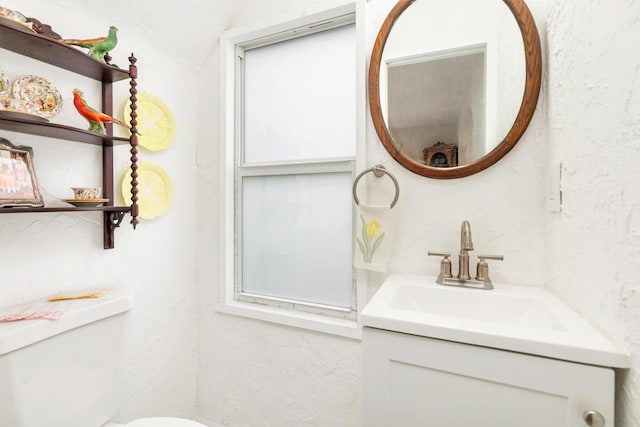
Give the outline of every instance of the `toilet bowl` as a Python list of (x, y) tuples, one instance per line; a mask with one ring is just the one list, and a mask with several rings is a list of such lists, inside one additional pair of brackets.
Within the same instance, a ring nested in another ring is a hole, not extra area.
[(197, 422), (180, 418), (168, 417), (152, 417), (150, 418), (143, 418), (134, 420), (126, 424), (120, 424), (110, 423), (102, 427), (206, 427), (205, 425)]
[(131, 292), (114, 290), (99, 298), (73, 300), (59, 320), (35, 320), (0, 323), (0, 427), (207, 427), (203, 424), (185, 419), (169, 417), (140, 418), (125, 424), (109, 423), (119, 407), (120, 387), (119, 376), (122, 352), (122, 344), (129, 311), (134, 303)]

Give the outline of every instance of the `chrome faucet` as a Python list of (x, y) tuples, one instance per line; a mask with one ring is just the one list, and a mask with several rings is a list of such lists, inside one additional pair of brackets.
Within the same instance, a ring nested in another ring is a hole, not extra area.
[(470, 224), (467, 220), (464, 220), (461, 225), (460, 240), (459, 265), (459, 272), (457, 276), (458, 280), (468, 280), (471, 278), (469, 274), (469, 251), (474, 249), (472, 239)]
[(469, 271), (469, 251), (474, 250), (470, 225), (469, 221), (465, 220), (461, 223), (460, 238), (459, 267), (458, 274), (455, 279), (452, 275), (451, 268), (450, 253), (428, 251), (428, 256), (442, 256), (440, 273), (435, 283), (443, 285), (468, 287), (482, 289), (493, 289), (492, 283), (489, 277), (489, 268), (486, 259), (503, 260), (503, 255), (478, 255), (478, 259), (477, 272), (475, 278), (471, 278)]

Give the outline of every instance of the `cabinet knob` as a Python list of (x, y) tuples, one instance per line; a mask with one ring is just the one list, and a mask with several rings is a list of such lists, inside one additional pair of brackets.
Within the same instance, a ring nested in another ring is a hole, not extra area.
[(596, 411), (592, 410), (584, 411), (583, 418), (586, 424), (593, 427), (605, 427), (605, 419), (603, 415)]

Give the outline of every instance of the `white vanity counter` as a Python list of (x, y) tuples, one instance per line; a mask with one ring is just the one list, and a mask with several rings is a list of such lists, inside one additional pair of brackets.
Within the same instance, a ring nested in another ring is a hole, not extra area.
[(396, 274), (390, 276), (363, 310), (361, 316), (363, 326), (468, 344), (512, 351), (581, 363), (616, 368), (626, 368), (630, 366), (630, 355), (606, 337), (593, 326), (559, 299), (543, 288), (495, 284), (495, 290), (483, 290), (437, 285), (434, 277), (418, 275)]

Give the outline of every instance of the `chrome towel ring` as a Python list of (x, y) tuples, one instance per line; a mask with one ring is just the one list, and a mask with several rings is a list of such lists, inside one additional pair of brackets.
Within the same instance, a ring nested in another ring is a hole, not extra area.
[(391, 178), (395, 187), (395, 196), (389, 208), (393, 208), (396, 204), (398, 200), (400, 191), (398, 182), (395, 176), (386, 170), (383, 165), (377, 165), (365, 170), (358, 175), (355, 179), (353, 185), (353, 197), (355, 201), (356, 205), (359, 205), (359, 200), (357, 194), (357, 185), (360, 179), (366, 174), (372, 171), (377, 178), (381, 177), (385, 174)]

